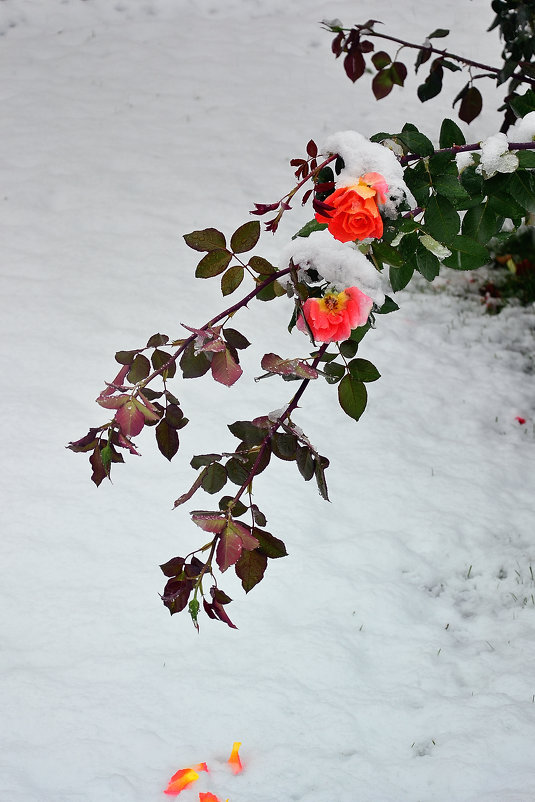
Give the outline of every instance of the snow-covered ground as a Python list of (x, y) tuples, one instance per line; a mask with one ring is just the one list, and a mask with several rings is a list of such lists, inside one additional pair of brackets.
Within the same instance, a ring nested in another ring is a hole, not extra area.
[[(349, 84), (318, 23), (324, 17), (353, 22), (382, 18), (388, 30), (421, 41), (435, 27), (452, 28), (454, 51), (498, 61), (498, 37), (484, 33), (493, 16), (486, 0), (405, 3), (301, 0), (2, 0), (0, 4), (2, 231), (3, 480), (0, 800), (11, 802), (156, 802), (175, 770), (205, 760), (213, 770), (179, 798), (191, 802), (205, 789), (233, 802), (526, 802), (535, 801), (535, 551), (533, 509), (535, 311), (507, 309), (496, 317), (485, 316), (466, 275), (447, 275), (431, 290), (418, 286), (399, 295), (400, 312), (381, 318), (360, 349), (384, 375), (369, 388), (370, 406), (357, 426), (335, 404), (335, 389), (317, 381), (307, 392), (296, 420), (332, 462), (327, 474), (333, 503), (326, 504), (289, 463), (279, 463), (258, 480), (257, 501), (268, 515), (270, 531), (287, 542), (289, 557), (272, 563), (263, 582), (248, 595), (224, 575), (237, 631), (203, 618), (198, 636), (186, 615), (170, 617), (158, 597), (164, 582), (158, 564), (199, 544), (186, 509), (172, 510), (172, 501), (192, 482), (191, 454), (232, 447), (226, 423), (281, 407), (294, 387), (274, 379), (253, 383), (265, 350), (292, 356), (306, 352), (301, 333), (287, 334), (290, 302), (259, 304), (235, 322), (256, 344), (242, 355), (246, 376), (230, 391), (205, 378), (175, 386), (191, 424), (181, 432), (181, 452), (170, 465), (155, 451), (151, 431), (137, 439), (144, 455), (114, 468), (114, 484), (91, 485), (87, 459), (63, 448), (107, 415), (92, 401), (115, 372), (114, 351), (143, 345), (156, 330), (179, 337), (181, 322), (197, 326), (221, 308), (216, 282), (194, 280), (195, 254), (184, 245), (181, 234), (215, 224), (229, 233), (246, 220), (253, 202), (277, 200), (292, 184), (287, 160), (336, 130), (395, 131), (408, 119), (433, 136), (459, 86), (422, 107), (409, 89), (375, 104), (367, 86)], [(310, 213), (298, 208), (259, 251), (272, 260)], [(492, 103), (470, 128), (470, 142), (494, 132), (498, 126)], [(240, 740), (245, 771), (234, 778), (224, 765), (233, 741)]]

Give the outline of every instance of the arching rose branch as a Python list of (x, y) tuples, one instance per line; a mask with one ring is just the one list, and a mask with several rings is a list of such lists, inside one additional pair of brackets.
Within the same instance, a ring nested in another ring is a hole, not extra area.
[(374, 364), (357, 355), (361, 341), (380, 316), (398, 308), (387, 293), (405, 287), (415, 271), (432, 281), (442, 263), (464, 271), (488, 262), (490, 240), (500, 232), (506, 216), (516, 228), (535, 207), (534, 155), (535, 113), (516, 123), (512, 142), (500, 134), (468, 147), (458, 127), (450, 120), (443, 121), (438, 152), (427, 137), (409, 123), (397, 134), (379, 134), (370, 141), (355, 132), (343, 132), (327, 139), (320, 162), (314, 141), (307, 144), (307, 157), (292, 160), (298, 182), (279, 202), (255, 205), (254, 215), (276, 214), (265, 226), (273, 232), (299, 190), (304, 187), (303, 203), (312, 202), (314, 216), (284, 249), (278, 268), (254, 252), (260, 236), (259, 220), (248, 221), (227, 238), (215, 227), (186, 234), (185, 242), (201, 255), (195, 271), (199, 279), (219, 277), (223, 296), (233, 294), (246, 278), (254, 285), (241, 299), (199, 327), (185, 326), (186, 337), (175, 339), (155, 333), (144, 347), (115, 353), (120, 370), (96, 399), (100, 406), (113, 412), (112, 418), (69, 446), (73, 451), (89, 453), (93, 480), (97, 485), (110, 476), (113, 463), (124, 462), (123, 452), (139, 453), (133, 441), (146, 427), (154, 427), (158, 448), (169, 461), (179, 451), (179, 431), (188, 422), (170, 386), (179, 368), (185, 380), (210, 374), (214, 380), (230, 387), (242, 377), (239, 354), (250, 342), (229, 322), (254, 300), (294, 299), (294, 311), (289, 325), (310, 337), (314, 348), (308, 355), (288, 358), (270, 352), (260, 360), (264, 376), (277, 375), (300, 384), (289, 402), (278, 411), (260, 410), (258, 417), (234, 422), (227, 427), (238, 442), (234, 450), (195, 455), (190, 464), (198, 473), (190, 488), (175, 501), (175, 508), (189, 501), (200, 489), (210, 495), (221, 494), (228, 483), (238, 488), (221, 495), (211, 508), (191, 512), (192, 522), (208, 535), (208, 541), (186, 557), (176, 556), (160, 567), (167, 579), (161, 599), (172, 614), (187, 608), (196, 627), (201, 605), (208, 616), (234, 627), (226, 608), (231, 599), (218, 585), (217, 573), (233, 568), (247, 593), (263, 578), (269, 560), (286, 556), (286, 545), (266, 529), (267, 519), (253, 499), (254, 480), (275, 458), (294, 462), (306, 482), (314, 478), (321, 496), (328, 498), (325, 471), (328, 463), (292, 418), (310, 382), (322, 378), (337, 387), (337, 399), (345, 414), (358, 421), (367, 405), (367, 384), (380, 378)]

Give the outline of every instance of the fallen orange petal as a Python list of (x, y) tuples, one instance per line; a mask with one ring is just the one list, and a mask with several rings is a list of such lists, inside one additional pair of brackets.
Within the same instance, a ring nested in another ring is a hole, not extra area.
[(167, 789), (163, 793), (176, 796), (183, 790), (188, 787), (199, 778), (199, 774), (194, 770), (190, 768), (182, 769), (175, 773), (169, 782)]
[(234, 774), (240, 773), (243, 769), (243, 768), (239, 754), (239, 749), (241, 745), (241, 742), (234, 742), (231, 754), (227, 762), (230, 766)]

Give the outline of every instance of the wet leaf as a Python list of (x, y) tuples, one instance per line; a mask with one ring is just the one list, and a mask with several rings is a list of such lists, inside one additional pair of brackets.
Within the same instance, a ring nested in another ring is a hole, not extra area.
[(128, 373), (127, 378), (130, 383), (135, 384), (144, 380), (148, 376), (151, 371), (151, 365), (147, 357), (141, 354), (137, 354), (134, 359), (131, 365), (130, 370)]
[(340, 405), (345, 413), (358, 422), (366, 407), (367, 401), (367, 391), (364, 383), (350, 374), (344, 377), (338, 386), (338, 396)]
[(221, 287), (222, 295), (226, 296), (233, 293), (238, 288), (242, 282), (244, 277), (244, 270), (242, 266), (238, 265), (234, 265), (227, 270), (223, 275), (221, 281)]
[(243, 552), (240, 557), (235, 566), (235, 570), (236, 574), (241, 581), (242, 586), (246, 593), (247, 593), (262, 580), (267, 566), (267, 556), (258, 550)]
[(156, 439), (159, 450), (169, 461), (174, 457), (178, 450), (179, 446), (179, 438), (176, 429), (170, 426), (164, 417), (156, 427)]
[(195, 273), (196, 278), (208, 278), (216, 276), (224, 272), (231, 260), (232, 255), (228, 250), (218, 249), (210, 252), (205, 255), (198, 264)]
[(228, 349), (214, 354), (211, 365), (212, 375), (214, 379), (228, 387), (232, 386), (240, 377), (243, 371), (237, 363)]
[(214, 228), (207, 228), (184, 235), (184, 239), (187, 245), (191, 248), (198, 251), (212, 251), (218, 249), (226, 249), (226, 241), (223, 233)]
[(236, 230), (232, 236), (230, 246), (232, 250), (235, 254), (249, 251), (256, 245), (260, 236), (261, 229), (259, 220), (253, 220), (245, 223)]

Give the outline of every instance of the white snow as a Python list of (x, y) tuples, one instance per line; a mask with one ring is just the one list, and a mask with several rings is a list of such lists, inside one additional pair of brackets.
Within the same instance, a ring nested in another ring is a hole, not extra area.
[(509, 142), (513, 142), (517, 143), (534, 141), (535, 137), (535, 112), (530, 112), (522, 118), (519, 118), (514, 125), (509, 128), (507, 136)]
[[(355, 425), (337, 408), (336, 389), (320, 379), (310, 383), (294, 420), (329, 460), (330, 505), (284, 461), (260, 475), (254, 499), (268, 517), (268, 530), (286, 541), (289, 557), (271, 562), (264, 581), (247, 596), (227, 571), (220, 584), (234, 599), (228, 610), (239, 630), (203, 618), (198, 636), (186, 616), (170, 617), (158, 598), (165, 580), (157, 565), (202, 543), (186, 509), (172, 510), (172, 503), (194, 480), (191, 455), (234, 448), (226, 423), (267, 414), (288, 399), (293, 387), (274, 377), (255, 384), (264, 352), (303, 358), (310, 346), (301, 332), (286, 332), (293, 302), (253, 303), (232, 321), (255, 344), (241, 356), (245, 376), (230, 390), (208, 377), (173, 384), (191, 424), (180, 432), (181, 449), (171, 465), (156, 452), (150, 429), (135, 438), (143, 456), (114, 467), (114, 480), (97, 489), (90, 483), (88, 459), (63, 448), (108, 415), (92, 400), (117, 372), (114, 351), (142, 346), (155, 331), (183, 337), (182, 323), (199, 328), (222, 308), (218, 280), (193, 279), (198, 255), (183, 243), (182, 233), (214, 225), (229, 235), (248, 218), (254, 202), (274, 202), (293, 186), (289, 159), (303, 154), (310, 137), (321, 143), (334, 129), (397, 132), (407, 120), (434, 137), (466, 77), (455, 73), (438, 99), (421, 105), (413, 93), (421, 74), (377, 104), (370, 95), (369, 76), (351, 85), (317, 21), (336, 14), (348, 25), (360, 18), (353, 0), (339, 0), (333, 8), (318, 0), (68, 0), (3, 0), (0, 4), (2, 223), (3, 460), (0, 800), (4, 802), (163, 802), (167, 781), (177, 769), (206, 760), (212, 771), (179, 797), (180, 802), (198, 802), (199, 789), (238, 802), (526, 802), (535, 800), (534, 723), (535, 605), (533, 515), (535, 311), (509, 307), (496, 317), (485, 316), (469, 275), (446, 272), (431, 289), (424, 283), (396, 296), (401, 311), (379, 318), (358, 349), (383, 375), (369, 387), (369, 408)], [(392, 3), (376, 0), (372, 10), (387, 32), (419, 42), (437, 27), (451, 28), (452, 49), (498, 64), (500, 48), (488, 0)], [(273, 261), (312, 213), (298, 205), (284, 217), (275, 239), (266, 233), (255, 252)], [(477, 142), (501, 127), (492, 96), (466, 134)], [(233, 777), (224, 766), (234, 740), (242, 741), (243, 774)], [(191, 509), (215, 502), (204, 494), (192, 500)]]
[(285, 247), (278, 263), (282, 267), (289, 264), (291, 259), (301, 268), (298, 275), (310, 268), (316, 269), (319, 275), (339, 292), (346, 288), (356, 286), (379, 306), (384, 304), (385, 294), (382, 288), (383, 280), (382, 274), (378, 272), (354, 243), (342, 243), (334, 239), (328, 230), (314, 231), (306, 238), (298, 237)]
[(403, 179), (403, 170), (398, 160), (391, 149), (375, 142), (371, 142), (359, 132), (349, 130), (330, 135), (326, 140), (321, 152), (326, 156), (333, 153), (338, 153), (344, 161), (344, 167), (340, 174), (336, 183), (339, 187), (350, 186), (367, 173), (376, 172), (384, 177), (388, 186), (386, 203), (380, 207), (382, 211), (387, 217), (395, 217), (397, 213), (397, 207), (404, 197), (411, 197)]
[(487, 179), (498, 173), (510, 173), (515, 171), (518, 166), (518, 157), (513, 153), (508, 150), (508, 140), (505, 134), (501, 133), (496, 133), (483, 140), (481, 144), (481, 159), (475, 172), (482, 173)]

